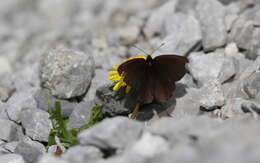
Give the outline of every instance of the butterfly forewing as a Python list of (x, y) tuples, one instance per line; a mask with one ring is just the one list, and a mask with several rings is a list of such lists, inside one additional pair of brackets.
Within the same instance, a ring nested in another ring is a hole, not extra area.
[(173, 82), (178, 81), (184, 76), (187, 71), (185, 67), (185, 64), (188, 63), (188, 59), (187, 58), (183, 56), (171, 55), (160, 55), (162, 56), (158, 56), (153, 59), (153, 65), (158, 72), (159, 72), (166, 78), (170, 81)]
[(156, 73), (157, 78), (154, 80), (156, 81), (154, 87), (154, 95), (158, 102), (159, 101), (164, 101), (170, 98), (172, 94), (175, 89), (175, 82), (179, 80), (184, 76), (186, 72), (185, 65), (188, 61), (186, 57), (179, 56), (173, 55), (160, 55), (162, 56), (158, 56), (153, 59), (153, 72)]
[(145, 73), (145, 59), (141, 58), (136, 58), (127, 61), (121, 64), (118, 68), (118, 72), (119, 74), (124, 76), (124, 82), (128, 85), (134, 88), (135, 89), (139, 89), (141, 84), (145, 82), (143, 80)]

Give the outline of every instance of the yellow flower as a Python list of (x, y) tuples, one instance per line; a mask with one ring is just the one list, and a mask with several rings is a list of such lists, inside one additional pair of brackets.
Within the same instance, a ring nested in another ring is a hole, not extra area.
[[(123, 75), (119, 75), (118, 71), (118, 67), (120, 66), (113, 66), (112, 69), (113, 70), (108, 72), (110, 75), (108, 79), (112, 81), (113, 84), (115, 84), (113, 88), (113, 91), (117, 91), (122, 87), (126, 87), (125, 90), (126, 93), (129, 93), (131, 90), (131, 86), (127, 85), (124, 81), (124, 77)], [(143, 56), (142, 55), (138, 56), (132, 57), (123, 62), (123, 63), (132, 59), (138, 58), (142, 58), (146, 59), (146, 56)]]

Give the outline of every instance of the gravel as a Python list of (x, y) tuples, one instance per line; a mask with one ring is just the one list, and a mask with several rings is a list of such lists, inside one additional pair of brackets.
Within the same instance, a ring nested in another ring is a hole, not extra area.
[[(258, 0), (133, 0), (129, 1), (115, 0), (106, 1), (100, 0), (78, 0), (74, 1), (52, 0), (11, 0), (1, 2), (0, 9), (0, 128), (0, 163), (82, 163), (86, 162), (97, 163), (158, 163), (183, 162), (187, 163), (224, 162), (260, 162), (259, 150), (260, 78), (260, 4)], [(136, 104), (136, 95), (132, 93), (125, 93), (124, 88), (117, 92), (113, 91), (113, 83), (107, 79), (112, 66), (118, 65), (131, 56), (145, 55), (150, 53), (153, 57), (164, 54), (175, 54), (188, 57), (187, 74), (176, 85), (176, 89), (169, 100), (163, 103), (154, 101), (149, 104), (141, 105), (135, 121), (129, 118)], [(91, 121), (91, 109), (96, 105), (101, 106), (106, 119), (88, 129), (84, 130), (77, 136), (79, 143), (63, 151), (60, 157), (52, 156), (58, 144), (48, 147), (48, 138), (52, 125), (48, 111), (56, 101), (60, 101), (64, 120), (68, 120), (68, 129), (75, 129)], [(157, 49), (163, 42), (164, 46)]]

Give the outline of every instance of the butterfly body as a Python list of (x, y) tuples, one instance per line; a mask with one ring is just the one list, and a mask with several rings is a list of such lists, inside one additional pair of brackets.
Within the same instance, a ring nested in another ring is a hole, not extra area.
[(185, 65), (188, 61), (186, 57), (174, 55), (161, 55), (153, 58), (149, 55), (145, 58), (147, 59), (141, 58), (135, 58), (127, 61), (121, 64), (118, 69), (118, 73), (124, 76), (124, 82), (128, 85), (132, 87), (137, 94), (140, 103), (151, 103), (155, 99), (160, 102), (165, 101), (170, 98), (175, 89), (175, 82), (179, 80), (184, 76), (186, 72)]

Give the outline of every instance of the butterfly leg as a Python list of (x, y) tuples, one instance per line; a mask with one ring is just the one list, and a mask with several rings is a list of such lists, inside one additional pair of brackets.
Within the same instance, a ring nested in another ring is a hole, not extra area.
[(132, 119), (136, 119), (138, 113), (140, 108), (140, 104), (138, 102), (135, 106), (135, 107), (132, 113), (130, 118)]

